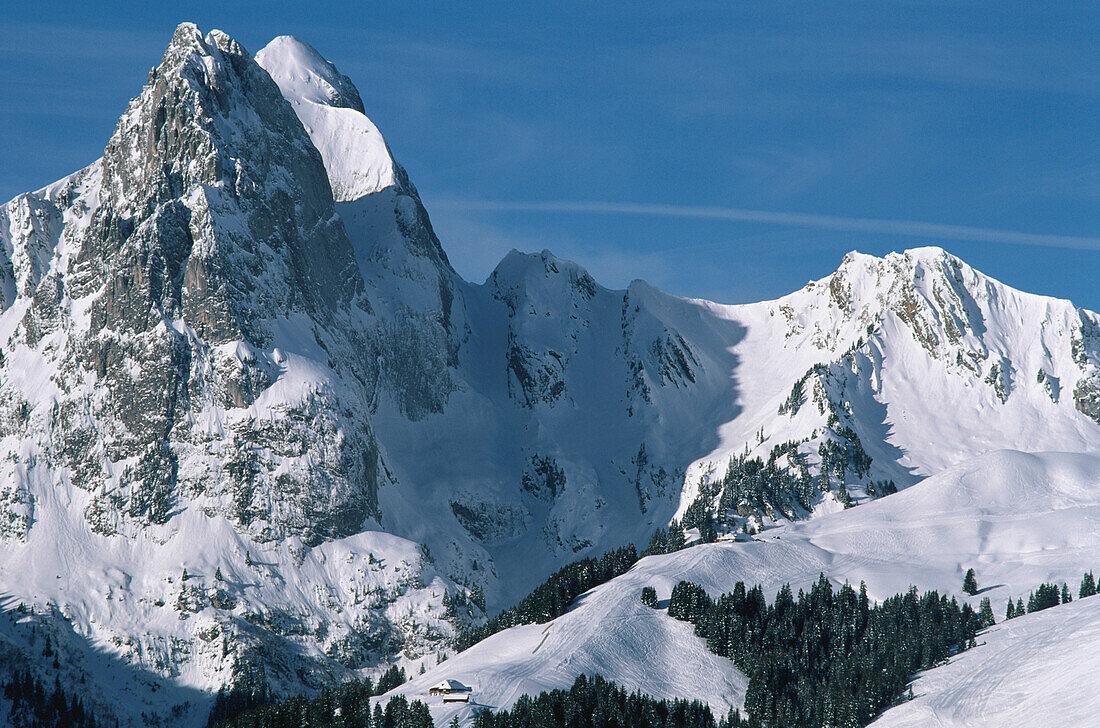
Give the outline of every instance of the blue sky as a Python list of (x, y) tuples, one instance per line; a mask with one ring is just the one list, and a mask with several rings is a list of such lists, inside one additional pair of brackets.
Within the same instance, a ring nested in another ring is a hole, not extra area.
[(1100, 309), (1100, 51), (1095, 35), (1100, 19), (1096, 3), (923, 2), (673, 4), (641, 13), (634, 4), (560, 2), (549, 14), (540, 3), (515, 2), (498, 5), (375, 3), (166, 3), (135, 10), (132, 3), (6, 3), (0, 39), (0, 198), (41, 186), (94, 160), (180, 20), (223, 29), (254, 52), (277, 34), (294, 34), (308, 41), (356, 82), (371, 116), (417, 184), (453, 263), (463, 275), (481, 281), (507, 249), (550, 250), (586, 265), (603, 284), (619, 287), (639, 277), (675, 293), (737, 303), (782, 295), (832, 271), (848, 249), (878, 254), (923, 244), (940, 244), (978, 268), (1018, 288), (1071, 299), (1094, 310)]

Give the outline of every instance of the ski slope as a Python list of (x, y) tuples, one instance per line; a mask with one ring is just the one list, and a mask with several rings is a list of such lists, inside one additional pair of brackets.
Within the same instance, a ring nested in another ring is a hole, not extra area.
[[(1083, 571), (1100, 567), (1100, 458), (1094, 455), (1000, 451), (961, 464), (899, 493), (859, 507), (767, 531), (752, 540), (696, 546), (673, 554), (643, 558), (630, 572), (582, 595), (570, 611), (549, 625), (522, 626), (501, 632), (393, 691), (429, 701), (437, 724), (472, 715), (476, 707), (447, 705), (427, 696), (427, 688), (448, 677), (475, 687), (474, 699), (479, 705), (506, 707), (522, 694), (569, 686), (578, 674), (598, 673), (631, 689), (655, 696), (706, 700), (718, 714), (742, 703), (747, 682), (727, 661), (710, 654), (690, 626), (643, 606), (638, 599), (643, 586), (654, 586), (663, 605), (680, 579), (698, 582), (714, 596), (732, 589), (737, 580), (763, 585), (769, 600), (784, 583), (804, 589), (823, 572), (835, 583), (866, 581), (870, 597), (879, 601), (911, 586), (951, 593), (977, 606), (982, 597), (989, 597), (999, 618), (1008, 599), (1023, 596), (1044, 581), (1069, 582), (1075, 590)], [(1100, 612), (1083, 604), (1083, 612), (1067, 630), (1100, 630)], [(975, 567), (982, 592), (973, 598), (959, 593), (963, 576), (968, 567)], [(1030, 661), (1014, 651), (1010, 657), (1022, 671)], [(1011, 636), (1019, 631), (1014, 622), (1003, 630)]]
[(1036, 728), (1097, 725), (1100, 708), (1100, 692), (1097, 688), (1096, 671), (1100, 664), (1100, 599), (1093, 597), (1021, 617), (989, 629), (980, 639), (985, 643), (920, 676), (913, 685), (915, 699), (889, 709), (872, 725), (876, 728), (896, 728), (1000, 726), (1028, 725)]
[[(510, 706), (522, 695), (571, 686), (579, 674), (600, 674), (623, 685), (656, 697), (698, 699), (723, 712), (742, 701), (748, 680), (728, 660), (709, 652), (688, 623), (668, 618), (665, 611), (648, 608), (637, 599), (643, 586), (654, 585), (664, 601), (680, 578), (702, 580), (711, 577), (708, 588), (718, 589), (730, 576), (714, 560), (717, 550), (699, 548), (668, 556), (644, 558), (630, 572), (581, 596), (571, 611), (548, 624), (524, 625), (500, 632), (380, 698), (382, 703), (399, 693), (429, 703), (436, 725), (445, 725), (457, 714), (463, 721), (485, 706), (498, 708)], [(447, 678), (457, 679), (474, 689), (470, 705), (443, 704), (441, 698), (428, 696), (428, 688)]]

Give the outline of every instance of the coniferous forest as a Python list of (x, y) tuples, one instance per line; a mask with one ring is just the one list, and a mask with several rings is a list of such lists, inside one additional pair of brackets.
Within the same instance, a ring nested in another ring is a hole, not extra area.
[(11, 704), (8, 720), (10, 725), (16, 728), (94, 728), (98, 725), (93, 715), (85, 709), (79, 698), (67, 695), (57, 681), (52, 688), (47, 688), (29, 672), (17, 671), (4, 686), (3, 695)]
[[(394, 665), (381, 675), (376, 683), (368, 677), (362, 680), (352, 680), (322, 692), (318, 697), (311, 699), (301, 696), (277, 702), (272, 699), (266, 680), (252, 672), (231, 690), (218, 692), (206, 726), (235, 726), (257, 728), (279, 728), (286, 726), (298, 728), (302, 715), (311, 716), (309, 726), (373, 726), (370, 708), (370, 698), (390, 691), (407, 681), (404, 669)], [(412, 706), (395, 703), (392, 709), (403, 717)], [(326, 717), (340, 716), (338, 722), (326, 722)], [(420, 708), (416, 708), (416, 716), (421, 714)]]
[(371, 682), (354, 680), (326, 690), (311, 698), (301, 696), (255, 708), (235, 716), (212, 719), (209, 725), (221, 728), (300, 728), (305, 725), (314, 728), (434, 728), (427, 705), (418, 700), (409, 701), (401, 695), (388, 701), (384, 708), (378, 704), (371, 708), (370, 698), (378, 693), (379, 687), (386, 687), (387, 691), (396, 685), (384, 685), (372, 686)]
[(780, 590), (771, 606), (767, 604), (762, 589), (737, 583), (733, 591), (713, 601), (699, 585), (681, 581), (673, 590), (669, 605), (669, 615), (693, 623), (697, 634), (706, 639), (709, 650), (732, 659), (750, 680), (745, 701), (746, 713), (757, 723), (775, 728), (799, 726), (862, 726), (902, 695), (912, 675), (974, 644), (976, 632), (981, 628), (980, 617), (967, 605), (933, 591), (919, 594), (916, 588), (872, 606), (862, 585), (859, 592), (846, 584), (836, 591), (823, 574), (807, 593), (800, 590), (796, 598), (788, 586)]
[(729, 724), (725, 720), (717, 724), (708, 706), (698, 701), (674, 700), (660, 700), (638, 693), (631, 693), (598, 676), (588, 678), (582, 675), (576, 680), (571, 689), (542, 692), (537, 697), (523, 696), (509, 709), (498, 712), (483, 711), (475, 717), (474, 728), (526, 728), (530, 726), (542, 726), (560, 728), (724, 728), (728, 725), (733, 728), (741, 723)]

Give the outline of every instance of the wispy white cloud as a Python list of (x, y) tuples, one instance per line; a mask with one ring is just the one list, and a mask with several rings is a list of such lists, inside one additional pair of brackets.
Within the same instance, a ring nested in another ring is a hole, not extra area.
[(1100, 237), (1094, 237), (1036, 233), (919, 221), (851, 217), (713, 206), (690, 206), (655, 203), (629, 203), (598, 201), (589, 202), (571, 201), (510, 201), (450, 199), (434, 201), (435, 208), (455, 210), (496, 212), (532, 212), (561, 214), (631, 215), (721, 220), (845, 232), (900, 236), (930, 240), (944, 240), (1088, 250), (1100, 250)]

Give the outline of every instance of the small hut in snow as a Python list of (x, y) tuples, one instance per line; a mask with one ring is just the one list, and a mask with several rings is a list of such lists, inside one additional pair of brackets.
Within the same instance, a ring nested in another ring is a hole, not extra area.
[(473, 689), (459, 681), (452, 679), (447, 679), (442, 682), (434, 686), (429, 689), (429, 695), (455, 696), (460, 695), (467, 696)]

